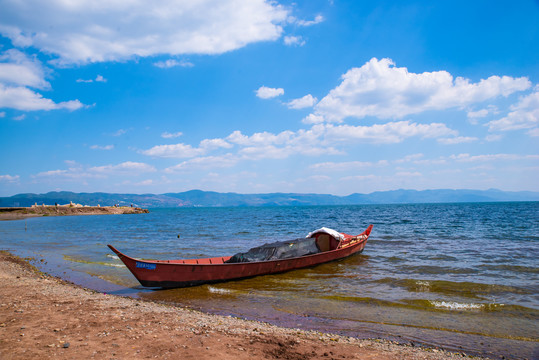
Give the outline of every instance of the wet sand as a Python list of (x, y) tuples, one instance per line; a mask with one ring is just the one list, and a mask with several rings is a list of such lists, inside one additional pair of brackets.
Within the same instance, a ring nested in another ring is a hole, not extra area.
[(5, 252), (0, 253), (0, 359), (27, 359), (31, 358), (52, 359), (121, 359), (125, 358), (140, 359), (147, 358), (170, 359), (280, 359), (424, 359), (440, 360), (461, 359), (468, 356), (436, 349), (427, 349), (380, 340), (362, 340), (317, 332), (282, 328), (260, 322), (209, 314), (160, 303), (106, 294), (80, 287), (40, 272), (24, 260)]

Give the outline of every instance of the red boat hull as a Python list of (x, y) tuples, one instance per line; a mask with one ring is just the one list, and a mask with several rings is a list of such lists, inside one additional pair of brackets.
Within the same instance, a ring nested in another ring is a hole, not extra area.
[(233, 263), (225, 263), (230, 257), (223, 257), (199, 259), (173, 260), (137, 260), (122, 253), (109, 244), (111, 250), (118, 255), (121, 260), (143, 286), (148, 287), (159, 287), (164, 288), (185, 287), (226, 281), (284, 272), (316, 265), (344, 258), (363, 251), (373, 226), (371, 224), (363, 233), (355, 237), (345, 234), (345, 244), (340, 248), (311, 255), (286, 259), (255, 262)]

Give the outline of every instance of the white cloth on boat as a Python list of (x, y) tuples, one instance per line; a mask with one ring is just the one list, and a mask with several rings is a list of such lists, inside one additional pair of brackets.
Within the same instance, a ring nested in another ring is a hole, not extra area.
[(330, 235), (334, 237), (335, 239), (340, 240), (344, 240), (345, 236), (335, 230), (329, 228), (323, 227), (319, 229), (309, 233), (306, 237), (307, 238), (309, 238), (318, 233), (325, 233)]

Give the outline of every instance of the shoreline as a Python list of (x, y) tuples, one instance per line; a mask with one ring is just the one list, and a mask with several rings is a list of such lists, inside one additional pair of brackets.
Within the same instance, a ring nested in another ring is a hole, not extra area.
[(67, 205), (35, 205), (31, 207), (0, 207), (0, 220), (18, 220), (32, 217), (53, 216), (66, 216), (89, 215), (131, 214), (136, 214), (149, 213), (148, 209), (143, 209), (138, 207), (126, 206), (84, 206), (76, 204), (71, 204)]
[(5, 251), (0, 251), (0, 260), (0, 354), (3, 359), (50, 358), (80, 359), (95, 358), (140, 358), (155, 357), (165, 359), (183, 358), (204, 359), (216, 358), (237, 360), (259, 358), (306, 359), (324, 358), (331, 359), (402, 359), (456, 360), (470, 355), (399, 344), (385, 340), (361, 340), (354, 338), (304, 330), (284, 328), (261, 322), (205, 313), (167, 304), (100, 293), (42, 273), (26, 261)]

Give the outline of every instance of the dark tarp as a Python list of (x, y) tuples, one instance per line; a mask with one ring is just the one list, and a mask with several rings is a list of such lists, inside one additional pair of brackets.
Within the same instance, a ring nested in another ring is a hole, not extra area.
[(316, 238), (300, 238), (298, 239), (271, 243), (250, 249), (248, 252), (242, 253), (238, 253), (232, 256), (226, 263), (252, 262), (274, 260), (285, 259), (304, 256), (318, 253), (319, 250), (316, 244)]

